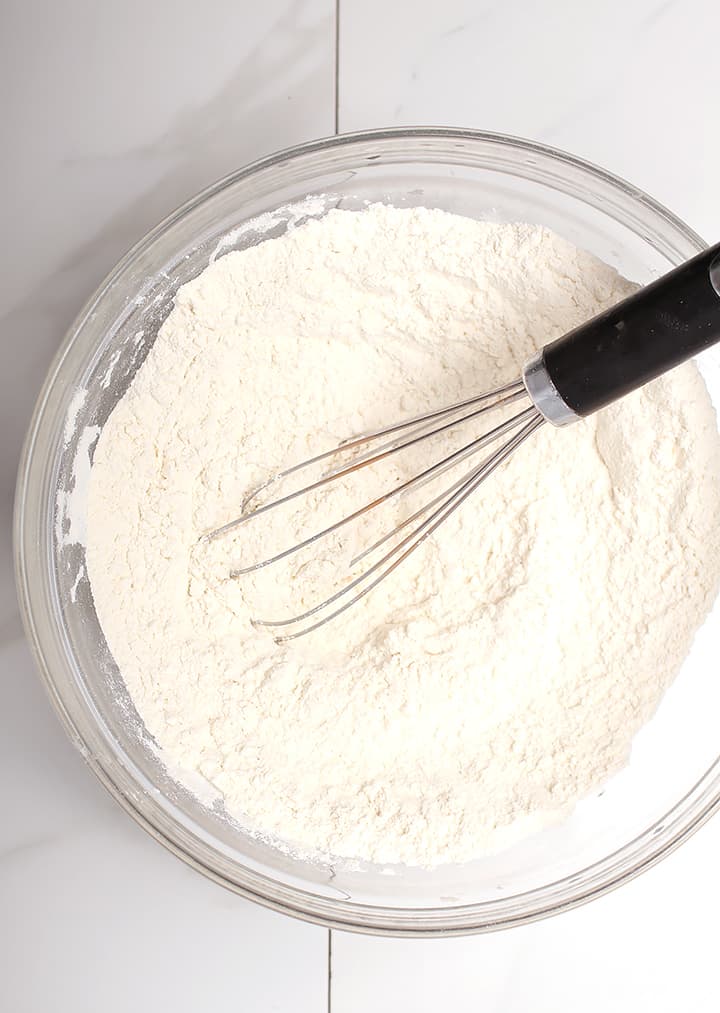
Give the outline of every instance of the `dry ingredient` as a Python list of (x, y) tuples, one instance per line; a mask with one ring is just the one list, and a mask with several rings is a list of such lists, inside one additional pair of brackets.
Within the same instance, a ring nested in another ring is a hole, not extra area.
[[(260, 593), (255, 582), (227, 579), (240, 539), (198, 544), (199, 536), (235, 516), (245, 494), (283, 465), (334, 445), (342, 436), (458, 399), (513, 378), (532, 351), (633, 290), (615, 271), (541, 227), (477, 222), (437, 211), (373, 206), (361, 212), (335, 211), (252, 248), (224, 255), (183, 288), (142, 369), (102, 430), (90, 477), (86, 558), (96, 607), (107, 641), (144, 723), (172, 767), (204, 778), (222, 795), (227, 812), (249, 829), (275, 836), (305, 852), (423, 865), (471, 859), (554, 821), (626, 762), (634, 733), (651, 716), (716, 594), (720, 575), (720, 441), (708, 394), (694, 365), (683, 367), (592, 419), (561, 431), (546, 427), (380, 589), (322, 632), (282, 647), (249, 623)], [(298, 567), (275, 582), (278, 599), (298, 583), (313, 598), (315, 572)]]

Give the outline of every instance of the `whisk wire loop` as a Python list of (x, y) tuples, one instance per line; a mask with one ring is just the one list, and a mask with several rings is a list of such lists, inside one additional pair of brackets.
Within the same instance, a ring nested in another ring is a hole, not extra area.
[[(400, 484), (390, 491), (374, 499), (345, 517), (272, 556), (248, 566), (232, 570), (230, 576), (236, 578), (255, 571), (282, 560), (308, 547), (318, 540), (331, 534), (399, 495), (443, 472), (465, 458), (477, 452), (507, 432), (527, 421), (536, 413), (534, 408), (528, 408), (484, 435), (470, 442), (418, 474)], [(342, 478), (353, 472), (356, 468), (348, 468), (337, 472), (317, 483), (313, 483), (298, 491), (276, 500), (246, 515), (242, 521), (254, 519), (271, 509), (278, 507), (301, 495), (306, 495), (331, 479)], [(364, 463), (375, 463), (383, 458), (379, 456)]]
[[(366, 569), (312, 607), (284, 619), (252, 619), (255, 626), (281, 631), (275, 638), (278, 643), (289, 641), (319, 629), (358, 602), (402, 564), (505, 460), (546, 421), (529, 398), (522, 379), (462, 401), (346, 440), (338, 446), (285, 469), (258, 488), (245, 498), (240, 516), (203, 536), (210, 542), (270, 512), (326, 486), (458, 427), (470, 423), (493, 410), (504, 410), (525, 398), (530, 404), (404, 481), (330, 524), (265, 559), (231, 570), (230, 578), (238, 578), (279, 562), (308, 548), (393, 499), (436, 479), (507, 435), (507, 440), (461, 477), (355, 555), (350, 564), (350, 571), (367, 558)], [(320, 477), (254, 508), (257, 499), (280, 482), (326, 462), (330, 466)], [(396, 539), (375, 562), (367, 559)], [(356, 454), (348, 463), (346, 454)]]
[[(277, 628), (291, 627), (317, 615), (357, 589), (375, 574), (381, 571), (367, 586), (360, 589), (341, 605), (309, 626), (276, 637), (276, 643), (283, 643), (305, 635), (318, 629), (347, 610), (370, 592), (416, 550), (451, 514), (455, 512), (486, 478), (508, 458), (546, 420), (535, 411), (533, 417), (505, 444), (462, 480), (435, 500), (444, 499), (443, 504), (436, 509), (415, 529), (361, 574), (339, 590), (308, 610), (283, 620), (270, 620), (254, 619), (253, 624), (258, 627)], [(383, 538), (375, 547), (395, 535), (406, 525), (430, 508), (430, 503)]]
[[(308, 494), (337, 479), (345, 477), (362, 468), (375, 464), (391, 454), (396, 453), (489, 411), (506, 406), (526, 396), (523, 382), (519, 381), (493, 390), (478, 396), (379, 430), (343, 441), (339, 446), (308, 459), (282, 471), (257, 488), (245, 499), (240, 516), (208, 533), (204, 539), (211, 541), (235, 529), (248, 521), (304, 495)], [(268, 488), (290, 476), (326, 460), (391, 434), (416, 426), (424, 431), (398, 443), (393, 441), (384, 448), (377, 449), (325, 474), (318, 480), (247, 513), (248, 505)], [(473, 405), (485, 402), (495, 397), (500, 398), (489, 405), (485, 404), (459, 419), (454, 419), (439, 427), (425, 429), (429, 423)]]

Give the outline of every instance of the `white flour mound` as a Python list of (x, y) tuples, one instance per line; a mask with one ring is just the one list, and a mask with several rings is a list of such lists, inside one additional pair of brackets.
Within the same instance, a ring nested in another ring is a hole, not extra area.
[[(686, 365), (596, 417), (561, 431), (546, 425), (377, 591), (318, 633), (281, 646), (249, 623), (251, 615), (285, 614), (287, 598), (318, 601), (331, 563), (368, 540), (368, 531), (338, 536), (315, 565), (295, 563), (262, 588), (259, 580), (228, 578), (231, 568), (259, 548), (261, 522), (225, 539), (198, 544), (199, 536), (237, 516), (245, 494), (282, 467), (333, 446), (344, 436), (452, 402), (518, 377), (523, 363), (537, 348), (633, 290), (615, 271), (541, 227), (477, 222), (438, 211), (374, 206), (362, 212), (336, 211), (250, 249), (228, 253), (183, 288), (142, 369), (102, 430), (95, 454), (89, 490), (87, 560), (95, 604), (105, 636), (141, 717), (173, 768), (200, 775), (222, 792), (227, 810), (245, 825), (307, 850), (382, 862), (426, 865), (470, 859), (546, 825), (627, 761), (633, 735), (653, 713), (717, 592), (720, 573), (720, 442), (708, 394), (694, 365)], [(295, 507), (292, 525), (322, 514), (323, 501)], [(369, 479), (359, 477), (351, 501), (360, 506), (369, 495)], [(384, 477), (387, 485), (418, 467), (418, 456)]]

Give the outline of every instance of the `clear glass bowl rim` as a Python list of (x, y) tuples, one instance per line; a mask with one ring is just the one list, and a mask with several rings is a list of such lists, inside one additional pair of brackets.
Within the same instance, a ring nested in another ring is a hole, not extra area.
[(178, 857), (219, 884), (264, 906), (332, 928), (384, 935), (417, 936), (459, 935), (520, 925), (576, 907), (621, 885), (661, 860), (697, 830), (720, 806), (720, 761), (716, 762), (656, 825), (592, 866), (580, 874), (506, 900), (514, 902), (502, 916), (489, 918), (480, 905), (471, 904), (452, 909), (377, 907), (319, 897), (303, 890), (265, 881), (264, 887), (253, 873), (231, 879), (183, 843), (188, 839), (168, 825), (168, 819), (146, 799), (142, 805), (117, 783), (112, 766), (87, 743), (88, 729), (81, 727), (89, 715), (78, 715), (59, 690), (46, 652), (46, 636), (39, 628), (41, 597), (35, 593), (30, 575), (25, 510), (29, 490), (38, 484), (34, 456), (44, 413), (59, 370), (92, 311), (135, 259), (188, 213), (222, 191), (265, 170), (308, 155), (361, 145), (410, 141), (445, 142), (479, 142), (498, 149), (540, 157), (568, 170), (573, 168), (663, 220), (690, 249), (702, 250), (707, 244), (673, 213), (630, 183), (585, 160), (543, 144), (500, 133), (443, 127), (383, 128), (337, 135), (284, 149), (253, 162), (215, 182), (175, 210), (137, 242), (115, 266), (85, 303), (67, 332), (53, 360), (37, 400), (21, 455), (16, 491), (14, 517), (14, 555), (17, 590), (22, 621), (48, 696), (67, 734), (105, 788), (139, 825)]

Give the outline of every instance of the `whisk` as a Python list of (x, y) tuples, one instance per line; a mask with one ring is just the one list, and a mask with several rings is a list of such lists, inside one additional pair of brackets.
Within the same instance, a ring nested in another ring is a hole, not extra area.
[[(516, 410), (466, 443), (333, 523), (319, 526), (312, 534), (261, 560), (231, 571), (230, 577), (238, 578), (283, 560), (327, 538), (393, 499), (436, 479), (462, 463), (474, 459), (468, 471), (354, 556), (351, 568), (363, 562), (363, 570), (309, 608), (286, 618), (254, 618), (254, 625), (271, 628), (278, 642), (288, 641), (317, 630), (353, 606), (393, 572), (469, 498), (487, 478), (545, 423), (563, 427), (595, 412), (720, 341), (720, 243), (543, 348), (525, 366), (519, 379), (464, 400), (344, 441), (334, 448), (285, 469), (246, 497), (239, 516), (204, 537), (213, 541), (284, 505), (385, 460), (459, 426), (507, 414), (512, 406)], [(323, 469), (318, 478), (260, 505), (257, 501), (282, 482), (319, 467)]]

